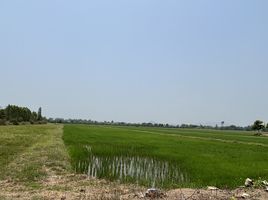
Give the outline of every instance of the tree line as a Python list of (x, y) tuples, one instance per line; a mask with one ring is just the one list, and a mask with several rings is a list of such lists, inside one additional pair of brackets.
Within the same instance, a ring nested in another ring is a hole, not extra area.
[(224, 126), (224, 121), (221, 122), (221, 126), (215, 125), (217, 126), (198, 125), (192, 124), (170, 125), (172, 124), (155, 123), (151, 122), (147, 123), (146, 122), (142, 123), (130, 123), (124, 122), (104, 121), (102, 122), (84, 119), (73, 119), (55, 118), (51, 118), (47, 119), (42, 116), (42, 108), (40, 107), (37, 112), (33, 111), (26, 107), (21, 107), (14, 105), (9, 105), (5, 108), (0, 108), (0, 125), (7, 125), (11, 124), (15, 125), (24, 124), (30, 123), (31, 124), (53, 123), (76, 124), (85, 124), (104, 125), (125, 126), (148, 127), (152, 127), (175, 128), (182, 128), (201, 129), (205, 129), (228, 130), (234, 130), (249, 131), (256, 130), (257, 134), (261, 134), (262, 130), (268, 132), (268, 122), (266, 125), (262, 120), (257, 120), (251, 125), (243, 127), (239, 126), (232, 125), (228, 126)]
[(256, 120), (253, 125), (243, 126), (245, 127), (233, 125), (224, 126), (224, 122), (221, 122), (221, 126), (216, 125), (216, 126), (203, 125), (187, 124), (175, 125), (160, 123), (151, 123), (153, 122), (145, 123), (147, 122), (139, 123), (130, 123), (124, 122), (104, 121), (98, 121), (83, 119), (74, 119), (54, 118), (49, 118), (48, 121), (49, 123), (53, 123), (74, 124), (78, 124), (99, 125), (103, 125), (122, 126), (126, 126), (147, 127), (153, 127), (174, 128), (180, 128), (201, 129), (207, 129), (224, 130), (228, 130), (247, 131), (251, 131), (256, 130), (259, 132), (263, 131), (267, 131), (268, 133), (268, 122), (266, 126), (263, 122), (259, 120)]
[(10, 125), (28, 124), (26, 123), (33, 124), (39, 124), (46, 123), (46, 118), (42, 116), (42, 110), (41, 106), (38, 110), (38, 112), (32, 111), (29, 108), (25, 107), (21, 107), (14, 105), (8, 105), (8, 106), (4, 108), (0, 108), (0, 125), (7, 125), (12, 124)]

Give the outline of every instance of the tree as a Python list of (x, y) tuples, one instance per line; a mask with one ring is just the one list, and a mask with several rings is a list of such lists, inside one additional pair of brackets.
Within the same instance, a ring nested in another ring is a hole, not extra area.
[(42, 116), (42, 112), (41, 107), (39, 108), (38, 113), (34, 112), (30, 112), (32, 111), (26, 107), (21, 107), (14, 105), (9, 105), (5, 108), (0, 108), (0, 125), (4, 125), (8, 123), (13, 123), (11, 124), (17, 125), (23, 122), (29, 122), (33, 123), (37, 121), (40, 121), (45, 122), (46, 120), (46, 118)]
[(221, 126), (222, 128), (225, 122), (223, 121), (221, 121)]
[(0, 119), (5, 119), (6, 115), (5, 114), (5, 110), (4, 109), (0, 109)]
[(37, 116), (37, 120), (40, 121), (42, 120), (42, 111), (41, 107), (39, 107)]
[(0, 108), (0, 125), (5, 125), (6, 121), (5, 119), (6, 115), (5, 114), (5, 110)]
[(263, 129), (265, 128), (263, 123), (264, 122), (260, 120), (256, 120), (252, 126), (252, 127), (253, 130), (257, 130), (259, 132)]
[(36, 112), (32, 112), (31, 115), (31, 120), (33, 121), (37, 121), (37, 113)]

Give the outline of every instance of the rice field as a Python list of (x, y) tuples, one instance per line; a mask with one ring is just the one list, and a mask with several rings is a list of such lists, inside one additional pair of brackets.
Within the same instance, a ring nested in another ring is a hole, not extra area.
[(77, 125), (65, 125), (63, 139), (71, 158), (71, 162), (73, 169), (78, 173), (84, 173), (91, 177), (102, 178), (123, 183), (133, 183), (150, 187), (170, 188), (181, 187), (204, 187), (209, 185), (213, 185), (222, 188), (232, 188), (243, 185), (245, 178), (249, 177), (255, 179), (261, 178), (268, 179), (268, 137), (262, 136), (253, 136), (253, 132), (225, 131), (190, 129), (172, 129), (160, 128), (126, 127)]

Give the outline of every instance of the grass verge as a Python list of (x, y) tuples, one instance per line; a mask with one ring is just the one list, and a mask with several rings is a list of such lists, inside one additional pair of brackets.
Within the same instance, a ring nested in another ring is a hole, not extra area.
[(66, 171), (70, 170), (69, 156), (68, 155), (62, 140), (62, 125), (29, 125), (25, 126), (6, 126), (0, 127), (0, 180), (9, 180), (23, 183), (34, 188), (39, 187), (38, 182), (46, 178), (49, 172), (53, 170), (53, 173), (63, 173)]

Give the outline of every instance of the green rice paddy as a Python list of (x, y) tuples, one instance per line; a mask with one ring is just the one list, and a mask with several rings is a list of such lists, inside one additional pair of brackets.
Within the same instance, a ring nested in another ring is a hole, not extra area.
[(63, 138), (71, 157), (71, 162), (74, 170), (78, 173), (85, 173), (91, 176), (99, 178), (105, 178), (112, 181), (129, 182), (151, 187), (171, 188), (176, 187), (204, 187), (209, 185), (213, 185), (222, 188), (233, 188), (242, 185), (247, 177), (255, 179), (259, 178), (268, 179), (268, 137), (263, 136), (257, 137), (251, 132), (225, 131), (190, 129), (176, 129), (131, 127), (100, 126), (78, 125), (65, 125)]

